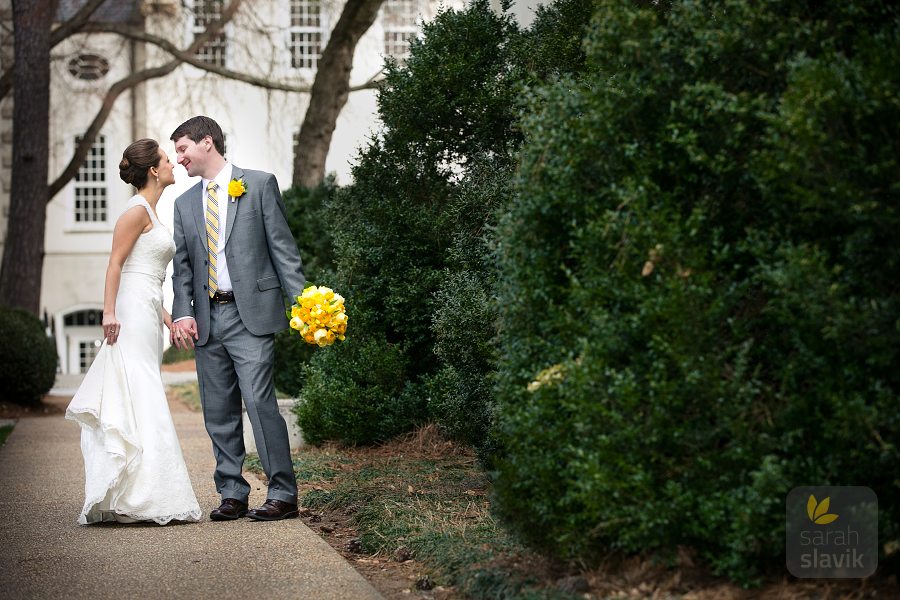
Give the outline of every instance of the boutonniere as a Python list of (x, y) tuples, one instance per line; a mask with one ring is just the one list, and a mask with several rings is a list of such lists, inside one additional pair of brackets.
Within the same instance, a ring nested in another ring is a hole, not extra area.
[(232, 179), (228, 185), (228, 193), (231, 198), (231, 202), (233, 203), (247, 191), (246, 185), (243, 179)]

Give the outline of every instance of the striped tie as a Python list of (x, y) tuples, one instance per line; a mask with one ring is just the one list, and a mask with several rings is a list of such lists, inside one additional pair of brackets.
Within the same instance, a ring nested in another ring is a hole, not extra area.
[(219, 221), (218, 200), (216, 191), (218, 186), (214, 181), (210, 181), (207, 187), (206, 228), (208, 247), (208, 293), (211, 298), (217, 289), (217, 266), (219, 231)]

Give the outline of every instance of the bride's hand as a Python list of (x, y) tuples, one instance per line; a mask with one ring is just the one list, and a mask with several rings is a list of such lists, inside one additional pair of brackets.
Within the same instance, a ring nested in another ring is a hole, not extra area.
[(120, 322), (116, 319), (115, 315), (110, 315), (104, 314), (102, 322), (102, 325), (104, 333), (104, 338), (110, 346), (116, 343), (121, 327)]

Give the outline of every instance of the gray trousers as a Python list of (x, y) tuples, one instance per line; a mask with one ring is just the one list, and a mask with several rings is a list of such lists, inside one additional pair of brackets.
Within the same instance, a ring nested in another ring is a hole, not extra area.
[(241, 473), (246, 453), (243, 440), (242, 397), (251, 423), (259, 457), (269, 481), (267, 498), (296, 503), (297, 499), (296, 479), (293, 472), (287, 427), (279, 412), (274, 387), (274, 335), (258, 336), (252, 334), (243, 326), (235, 302), (225, 304), (211, 303), (209, 341), (195, 350), (202, 408), (207, 431), (211, 439), (217, 464), (214, 477), (217, 490), (223, 499), (232, 498), (247, 503), (251, 487)]

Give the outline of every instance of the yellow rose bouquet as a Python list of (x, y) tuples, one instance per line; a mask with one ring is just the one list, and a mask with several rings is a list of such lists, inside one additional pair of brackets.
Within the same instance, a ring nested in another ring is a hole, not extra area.
[(324, 347), (332, 344), (337, 340), (344, 341), (348, 318), (344, 305), (344, 298), (328, 287), (311, 285), (304, 289), (301, 295), (296, 297), (296, 303), (292, 306), (290, 316), (290, 326), (299, 333), (305, 342)]

